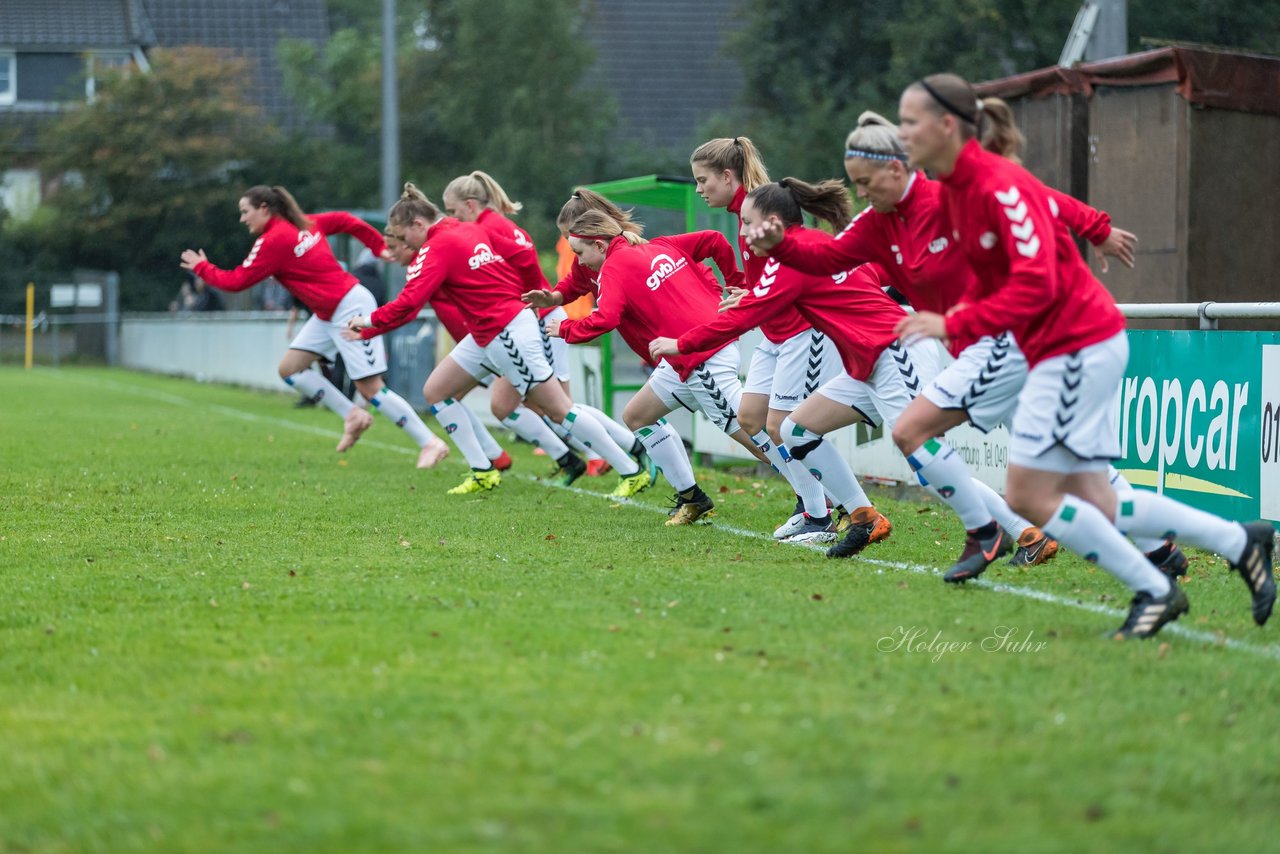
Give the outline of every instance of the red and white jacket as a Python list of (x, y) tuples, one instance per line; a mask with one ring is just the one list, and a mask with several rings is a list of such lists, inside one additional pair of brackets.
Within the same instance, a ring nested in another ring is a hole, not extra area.
[(961, 343), (1011, 330), (1031, 365), (1106, 340), (1126, 328), (1125, 320), (1107, 289), (1093, 276), (1075, 246), (1065, 222), (1054, 216), (1045, 187), (1021, 166), (981, 148), (976, 140), (969, 140), (962, 149), (951, 174), (941, 178), (952, 234), (976, 274), (970, 289), (946, 318), (947, 337)]
[(513, 251), (507, 259), (520, 275), (526, 291), (545, 289), (550, 286), (542, 271), (536, 248), (530, 235), (511, 220), (491, 208), (484, 208), (475, 222), (496, 239), (509, 239), (519, 247), (518, 251)]
[[(745, 187), (739, 186), (727, 209), (737, 217), (738, 227), (737, 245), (747, 283), (757, 283), (764, 274), (765, 259), (752, 252), (743, 232), (741, 209), (747, 194)], [(780, 306), (777, 312), (763, 320), (758, 326), (766, 339), (775, 344), (780, 344), (809, 329), (811, 325), (795, 311)]]
[[(879, 355), (897, 339), (893, 329), (906, 315), (903, 309), (884, 293), (879, 266), (868, 264), (830, 276), (811, 275), (783, 265), (777, 258), (763, 258), (763, 274), (739, 305), (722, 313), (714, 319), (679, 336), (677, 344), (682, 352), (721, 346), (761, 323), (764, 318), (788, 308), (798, 313), (808, 325), (829, 336), (838, 349), (846, 372), (857, 380), (869, 379)], [(828, 242), (829, 236), (819, 230), (792, 225), (786, 231), (787, 238), (795, 245), (806, 246), (816, 241)]]
[[(715, 318), (722, 295), (721, 285), (702, 261), (709, 258), (715, 262), (731, 287), (742, 287), (743, 279), (734, 261), (732, 248), (721, 233), (714, 231), (701, 231), (688, 234), (658, 237), (645, 244), (632, 246), (620, 235), (607, 246), (605, 261), (600, 271), (597, 307), (588, 317), (560, 322), (560, 335), (569, 343), (581, 343), (616, 328), (634, 352), (650, 365), (654, 364), (649, 355), (649, 342), (658, 337), (678, 337), (692, 327)], [(731, 341), (727, 340), (718, 345), (666, 359), (682, 380)]]
[(307, 215), (313, 228), (302, 231), (285, 219), (272, 216), (239, 267), (232, 270), (223, 270), (206, 261), (195, 266), (194, 272), (213, 287), (232, 292), (245, 290), (272, 275), (315, 315), (323, 320), (330, 321), (340, 301), (359, 282), (355, 276), (341, 268), (327, 242), (326, 236), (341, 233), (352, 234), (376, 255), (381, 255), (386, 243), (376, 229), (349, 213), (337, 211)]
[(520, 252), (520, 247), (513, 240), (489, 233), (477, 223), (462, 223), (450, 216), (439, 220), (428, 229), (426, 240), (412, 264), (407, 269), (405, 287), (395, 299), (375, 311), (370, 318), (371, 326), (361, 331), (362, 337), (371, 338), (408, 323), (436, 293), (441, 291), (456, 304), (466, 318), (466, 324), (477, 343), (485, 347), (526, 307), (519, 297), (525, 290), (519, 272), (505, 257)]

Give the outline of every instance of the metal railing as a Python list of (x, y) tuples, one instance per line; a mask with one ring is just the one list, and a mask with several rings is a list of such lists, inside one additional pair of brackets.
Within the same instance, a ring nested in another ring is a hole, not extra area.
[(1222, 319), (1280, 319), (1280, 302), (1260, 302), (1230, 303), (1207, 301), (1200, 303), (1162, 303), (1122, 304), (1118, 305), (1125, 317), (1132, 319), (1197, 319), (1201, 330), (1218, 330), (1218, 321)]

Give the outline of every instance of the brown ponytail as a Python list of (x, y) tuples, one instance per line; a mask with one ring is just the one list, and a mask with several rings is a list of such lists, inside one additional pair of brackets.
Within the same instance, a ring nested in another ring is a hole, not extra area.
[(839, 181), (827, 180), (814, 185), (791, 177), (787, 177), (776, 183), (762, 185), (749, 193), (747, 197), (762, 216), (777, 215), (786, 226), (803, 224), (803, 213), (807, 212), (831, 224), (837, 231), (843, 229), (852, 218), (852, 203), (844, 186)]
[(632, 212), (628, 210), (624, 211), (604, 196), (589, 189), (580, 187), (572, 195), (562, 208), (556, 220), (557, 227), (563, 232), (568, 232), (573, 222), (586, 211), (597, 211), (603, 213), (618, 224), (622, 232), (642, 237), (644, 225), (632, 219)]
[(1026, 139), (1017, 126), (1013, 112), (1009, 105), (1001, 99), (994, 97), (988, 97), (981, 100), (982, 123), (981, 144), (985, 149), (1017, 163), (1021, 162), (1020, 154)]
[(635, 233), (624, 231), (620, 223), (604, 212), (597, 210), (586, 210), (575, 218), (570, 224), (568, 230), (569, 236), (580, 239), (601, 240), (607, 243), (621, 234), (632, 246), (647, 242)]
[(282, 186), (274, 186), (256, 185), (247, 190), (243, 195), (254, 209), (265, 205), (271, 214), (288, 221), (300, 230), (310, 230), (312, 224), (288, 190)]

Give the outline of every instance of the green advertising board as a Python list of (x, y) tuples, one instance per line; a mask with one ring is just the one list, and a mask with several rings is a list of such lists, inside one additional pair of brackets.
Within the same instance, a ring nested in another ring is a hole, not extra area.
[(1280, 332), (1129, 331), (1130, 360), (1119, 393), (1119, 427), (1122, 453), (1115, 465), (1133, 485), (1151, 489), (1226, 518), (1280, 520)]

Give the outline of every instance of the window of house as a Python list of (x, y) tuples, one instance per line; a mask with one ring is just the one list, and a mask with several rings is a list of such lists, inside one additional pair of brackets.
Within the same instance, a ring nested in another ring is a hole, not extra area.
[(83, 97), (85, 65), (83, 57), (79, 53), (23, 52), (16, 55), (16, 78), (14, 90), (18, 101), (27, 102), (44, 102), (75, 101)]
[(0, 105), (13, 103), (15, 99), (15, 55), (11, 52), (0, 52)]

